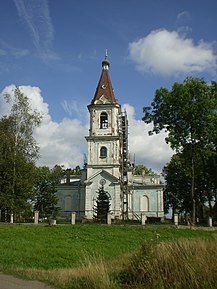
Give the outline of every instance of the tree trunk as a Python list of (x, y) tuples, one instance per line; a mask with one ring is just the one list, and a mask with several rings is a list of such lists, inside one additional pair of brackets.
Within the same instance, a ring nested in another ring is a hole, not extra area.
[(192, 207), (192, 225), (195, 225), (196, 211), (195, 196), (195, 175), (194, 160), (192, 155), (192, 176), (191, 187), (191, 191)]

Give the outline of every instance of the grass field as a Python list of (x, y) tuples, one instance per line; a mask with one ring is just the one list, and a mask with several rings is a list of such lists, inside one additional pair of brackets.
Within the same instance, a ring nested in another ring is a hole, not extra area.
[[(145, 287), (133, 287), (132, 283), (135, 278), (136, 268), (141, 265), (139, 256), (144, 259), (144, 244), (148, 252), (154, 257), (152, 248), (162, 246), (162, 244), (177, 244), (178, 240), (185, 240), (184, 244), (197, 240), (194, 247), (203, 241), (211, 247), (211, 242), (216, 243), (217, 232), (213, 231), (152, 227), (152, 228), (127, 226), (85, 225), (78, 225), (72, 226), (68, 225), (48, 226), (0, 225), (0, 271), (3, 272), (22, 276), (30, 279), (35, 278), (49, 283), (61, 289), (84, 288), (100, 288), (104, 289), (109, 288), (147, 288)], [(165, 253), (169, 249), (163, 246), (160, 251), (164, 249)], [(134, 268), (134, 272), (130, 271), (129, 268)], [(129, 277), (131, 281), (125, 279)], [(172, 288), (182, 288), (177, 286)], [(173, 251), (172, 246), (169, 247)]]

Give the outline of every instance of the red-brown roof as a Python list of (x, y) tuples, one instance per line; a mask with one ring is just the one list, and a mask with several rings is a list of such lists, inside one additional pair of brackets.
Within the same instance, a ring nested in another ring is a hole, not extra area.
[(102, 72), (96, 91), (94, 97), (92, 101), (92, 105), (96, 100), (99, 100), (102, 95), (113, 103), (118, 103), (117, 99), (115, 98), (114, 93), (109, 75), (108, 71), (109, 63), (107, 59), (106, 59), (102, 62), (103, 68)]

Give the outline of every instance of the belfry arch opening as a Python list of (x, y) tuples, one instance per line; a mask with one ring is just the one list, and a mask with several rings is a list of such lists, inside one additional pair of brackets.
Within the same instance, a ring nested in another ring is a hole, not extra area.
[(103, 145), (100, 149), (100, 158), (106, 158), (107, 156), (107, 148), (104, 146)]
[(102, 112), (100, 115), (100, 127), (101, 129), (105, 129), (108, 128), (108, 116), (106, 112)]

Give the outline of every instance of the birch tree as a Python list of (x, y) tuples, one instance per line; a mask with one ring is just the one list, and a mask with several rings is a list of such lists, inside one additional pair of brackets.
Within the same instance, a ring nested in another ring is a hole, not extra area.
[(39, 148), (33, 136), (33, 129), (41, 123), (41, 114), (31, 109), (28, 97), (23, 94), (17, 86), (14, 91), (14, 95), (5, 94), (5, 100), (12, 106), (9, 115), (5, 116), (0, 120), (1, 127), (2, 129), (0, 138), (4, 141), (0, 143), (0, 149), (3, 153), (0, 158), (1, 165), (0, 192), (1, 208), (6, 210), (11, 213), (21, 210), (24, 208), (30, 194), (33, 184), (35, 164), (36, 159), (39, 157)]

